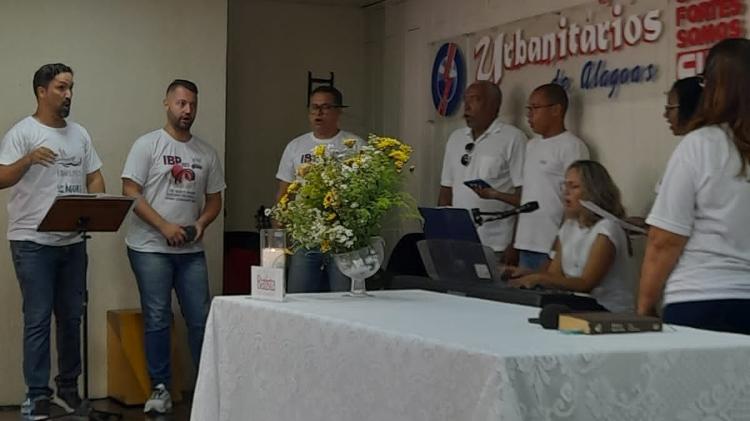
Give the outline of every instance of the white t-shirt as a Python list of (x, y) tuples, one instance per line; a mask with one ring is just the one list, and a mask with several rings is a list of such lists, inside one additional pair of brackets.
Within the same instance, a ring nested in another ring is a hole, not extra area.
[(286, 182), (291, 183), (295, 181), (297, 177), (297, 170), (301, 165), (312, 161), (312, 152), (315, 147), (321, 144), (328, 144), (335, 149), (345, 149), (344, 141), (350, 139), (355, 139), (360, 147), (364, 145), (363, 140), (354, 134), (341, 130), (333, 137), (328, 139), (320, 139), (314, 136), (313, 132), (306, 133), (292, 140), (286, 147), (281, 158), (276, 176), (277, 179)]
[(519, 215), (519, 220), (516, 234), (515, 247), (520, 250), (548, 253), (551, 249), (563, 218), (562, 186), (564, 182), (566, 169), (575, 161), (589, 158), (589, 150), (583, 141), (571, 133), (567, 131), (546, 139), (539, 137), (533, 138), (528, 142), (526, 150), (526, 158), (523, 170), (523, 180), (522, 203), (537, 201), (539, 205), (539, 209), (533, 212)]
[[(198, 218), (205, 202), (205, 195), (220, 192), (226, 188), (222, 167), (216, 151), (208, 144), (195, 136), (186, 142), (182, 142), (172, 138), (163, 128), (144, 135), (136, 140), (129, 153), (121, 177), (132, 180), (143, 188), (142, 195), (153, 208), (167, 221), (184, 226), (193, 225)], [(169, 246), (161, 233), (134, 213), (130, 217), (126, 243), (131, 249), (141, 252), (176, 253), (190, 253), (203, 251), (202, 242), (193, 242), (178, 248)]]
[(726, 131), (720, 126), (709, 126), (690, 132), (676, 148), (669, 161), (655, 203), (647, 220), (648, 224), (682, 236), (690, 237), (683, 252), (666, 282), (664, 304), (694, 301), (729, 299), (750, 299), (750, 225), (747, 220), (750, 213), (750, 176), (739, 176), (741, 163), (738, 151)]
[[(451, 134), (445, 148), (441, 179), (441, 185), (452, 189), (452, 203), (454, 207), (470, 209), (476, 208), (489, 212), (510, 210), (512, 206), (502, 201), (491, 199), (483, 199), (463, 182), (481, 178), (493, 188), (503, 193), (513, 193), (514, 189), (522, 185), (522, 172), (527, 138), (524, 133), (514, 126), (495, 120), (485, 132), (474, 141), (470, 128), (457, 129)], [(496, 251), (503, 251), (512, 240), (515, 218), (507, 218), (503, 220), (488, 222), (476, 228), (481, 242)], [(471, 160), (466, 166), (461, 163), (461, 158), (466, 152), (466, 145), (474, 142), (474, 148), (470, 154)]]
[(78, 233), (64, 233), (36, 232), (37, 228), (58, 195), (87, 193), (87, 175), (99, 170), (102, 165), (101, 161), (94, 148), (88, 132), (80, 125), (69, 120), (64, 128), (53, 128), (42, 124), (30, 115), (19, 122), (7, 132), (0, 146), (0, 165), (11, 165), (32, 151), (43, 146), (58, 154), (55, 164), (48, 167), (38, 164), (32, 165), (19, 181), (11, 188), (10, 199), (7, 206), (9, 218), (7, 236), (8, 240), (23, 241), (32, 241), (43, 245), (60, 246), (72, 244), (82, 241)]
[(580, 277), (587, 263), (594, 242), (600, 234), (606, 236), (614, 246), (616, 251), (614, 262), (607, 273), (598, 285), (590, 293), (598, 302), (609, 310), (615, 312), (634, 312), (634, 286), (630, 268), (630, 259), (625, 231), (615, 222), (608, 219), (602, 219), (598, 221), (591, 227), (584, 227), (575, 219), (566, 219), (559, 231), (558, 236), (560, 243), (562, 269), (564, 274), (569, 277)]

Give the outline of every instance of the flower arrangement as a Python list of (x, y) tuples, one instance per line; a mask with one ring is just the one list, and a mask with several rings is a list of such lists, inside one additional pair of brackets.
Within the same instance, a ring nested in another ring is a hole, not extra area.
[(346, 140), (344, 150), (336, 150), (327, 145), (318, 145), (313, 151), (313, 161), (298, 168), (298, 180), (290, 184), (287, 192), (271, 210), (272, 216), (285, 227), (291, 239), (291, 248), (319, 249), (323, 252), (341, 253), (368, 246), (371, 238), (380, 232), (382, 217), (394, 207), (413, 207), (414, 200), (402, 190), (402, 170), (410, 158), (412, 148), (396, 139), (371, 135), (366, 145), (359, 146), (354, 139)]

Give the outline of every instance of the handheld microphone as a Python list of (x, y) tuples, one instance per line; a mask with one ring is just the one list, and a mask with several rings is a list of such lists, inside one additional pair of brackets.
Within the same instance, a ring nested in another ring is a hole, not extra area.
[(197, 235), (197, 230), (195, 226), (193, 225), (189, 225), (191, 226), (184, 226), (182, 227), (186, 234), (185, 239), (186, 243), (190, 243), (190, 242), (194, 241)]
[[(535, 211), (539, 209), (539, 205), (537, 201), (531, 201), (511, 210), (496, 212), (482, 212), (477, 208), (473, 208), (471, 212), (475, 223), (480, 225), (485, 222), (500, 220), (523, 213), (527, 213)], [(493, 217), (485, 220), (481, 215), (488, 215)]]

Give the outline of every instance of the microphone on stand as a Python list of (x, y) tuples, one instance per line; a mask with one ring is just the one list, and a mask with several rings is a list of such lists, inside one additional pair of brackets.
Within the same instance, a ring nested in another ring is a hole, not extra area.
[[(495, 212), (483, 212), (476, 208), (471, 209), (472, 216), (474, 221), (477, 225), (481, 225), (485, 222), (500, 220), (523, 213), (527, 213), (535, 211), (540, 208), (537, 201), (531, 201), (511, 210)], [(483, 218), (483, 215), (491, 216), (491, 218)]]

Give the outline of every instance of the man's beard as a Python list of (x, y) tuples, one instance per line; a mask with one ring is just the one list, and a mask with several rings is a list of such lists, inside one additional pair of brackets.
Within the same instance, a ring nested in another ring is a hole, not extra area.
[(70, 112), (70, 108), (71, 108), (70, 104), (63, 104), (58, 110), (58, 115), (63, 118), (67, 118), (69, 116)]
[(177, 125), (180, 129), (185, 130), (190, 130), (191, 127), (194, 121), (195, 120), (189, 120), (185, 122), (181, 119), (178, 119), (177, 121)]
[(189, 131), (191, 127), (194, 122), (194, 119), (188, 119), (187, 121), (183, 121), (183, 119), (179, 117), (173, 115), (171, 116), (172, 124), (173, 126), (178, 129), (186, 131)]

